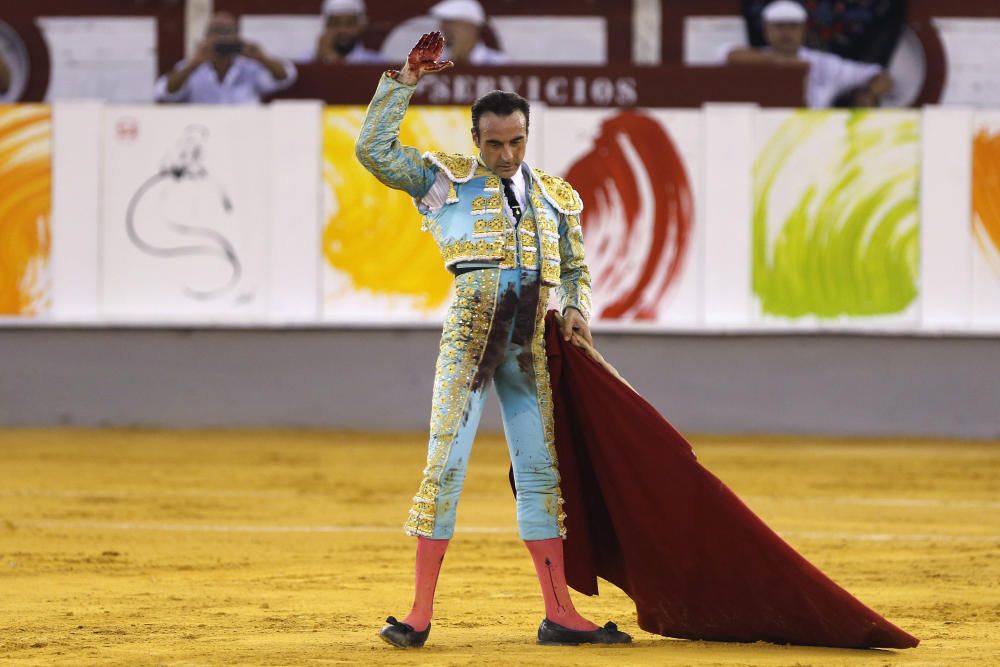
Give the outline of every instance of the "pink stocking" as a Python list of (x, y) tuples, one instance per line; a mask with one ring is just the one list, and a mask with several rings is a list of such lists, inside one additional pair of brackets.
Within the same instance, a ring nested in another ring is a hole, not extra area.
[(565, 578), (562, 540), (558, 538), (524, 541), (532, 556), (541, 587), (544, 600), (546, 617), (551, 621), (569, 629), (585, 631), (597, 629), (598, 626), (584, 618), (576, 611), (570, 598)]
[(448, 539), (436, 540), (417, 536), (416, 562), (415, 569), (415, 592), (413, 605), (408, 615), (402, 622), (410, 625), (415, 631), (420, 632), (426, 629), (430, 622), (433, 612), (433, 600), (437, 582), (444, 556), (449, 543)]

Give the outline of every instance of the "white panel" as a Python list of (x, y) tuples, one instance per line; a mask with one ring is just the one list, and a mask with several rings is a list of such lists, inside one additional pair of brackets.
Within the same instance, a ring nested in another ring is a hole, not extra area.
[(270, 224), (271, 318), (281, 321), (309, 321), (318, 319), (320, 302), (320, 242), (321, 226), (320, 197), (322, 105), (318, 102), (302, 101), (278, 101), (269, 106), (274, 146), (272, 212)]
[(662, 28), (662, 9), (660, 0), (634, 0), (632, 20), (633, 40), (632, 56), (633, 64), (638, 65), (661, 65)]
[(921, 154), (921, 320), (923, 328), (928, 330), (962, 328), (968, 325), (971, 313), (972, 276), (971, 271), (971, 237), (970, 219), (972, 114), (968, 111), (928, 107), (923, 110)]
[(711, 327), (739, 327), (748, 325), (751, 317), (751, 247), (753, 124), (757, 107), (749, 105), (705, 105), (705, 243), (704, 322)]
[[(509, 16), (495, 16), (490, 18), (490, 24), (496, 34), (502, 50), (510, 57), (513, 63), (584, 65), (607, 65), (607, 30), (606, 21), (603, 17)], [(558, 40), (558, 48), (553, 48), (553, 35), (571, 37)]]
[(103, 196), (101, 304), (105, 317), (125, 320), (206, 322), (239, 319), (261, 320), (268, 307), (268, 271), (266, 253), (273, 163), (267, 110), (248, 106), (228, 108), (188, 106), (166, 108), (110, 107), (104, 118), (104, 178)]
[(316, 2), (317, 15), (248, 15), (240, 17), (240, 32), (243, 39), (257, 43), (271, 56), (306, 62), (314, 60), (317, 41), (323, 29), (323, 22), (319, 12), (320, 2)]
[(525, 153), (524, 161), (531, 166), (545, 170), (549, 169), (545, 162), (545, 122), (550, 112), (548, 105), (541, 101), (531, 101), (530, 106), (529, 139)]
[(714, 65), (724, 63), (730, 49), (747, 46), (744, 18), (740, 16), (689, 16), (684, 19), (684, 63), (690, 65)]
[(1000, 107), (1000, 41), (997, 37), (1000, 32), (1000, 18), (934, 18), (932, 22), (938, 32), (944, 47), (947, 71), (940, 103), (983, 107)]
[(110, 102), (147, 102), (153, 100), (153, 86), (156, 75), (156, 52), (157, 48), (156, 19), (149, 17), (47, 17), (38, 19), (51, 55), (51, 76), (46, 99), (99, 99)]
[(72, 103), (66, 102), (53, 105), (53, 156), (51, 268), (52, 274), (52, 319), (89, 322), (99, 320), (98, 293), (99, 264), (100, 162), (100, 143), (102, 108), (98, 103)]
[[(607, 28), (605, 19), (601, 17), (513, 16), (490, 16), (488, 20), (497, 35), (502, 51), (510, 57), (514, 63), (602, 65), (607, 63)], [(428, 16), (417, 16), (397, 24), (388, 34), (381, 47), (381, 51), (389, 62), (404, 62), (418, 35), (424, 32), (439, 29), (439, 21)], [(559, 40), (557, 48), (553, 46), (553, 35), (571, 35), (571, 38)]]

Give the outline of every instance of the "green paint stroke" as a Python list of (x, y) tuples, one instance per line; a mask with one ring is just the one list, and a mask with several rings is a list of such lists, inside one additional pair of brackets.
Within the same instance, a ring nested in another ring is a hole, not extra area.
[[(916, 298), (919, 255), (917, 125), (915, 118), (889, 122), (877, 112), (809, 111), (797, 111), (784, 122), (760, 154), (754, 166), (753, 261), (753, 290), (760, 300), (764, 314), (794, 318), (808, 315), (829, 318), (883, 315), (903, 312)], [(790, 169), (802, 169), (819, 158), (831, 165), (822, 178), (811, 183), (800, 195), (795, 206), (783, 221), (777, 221), (776, 235), (769, 239), (768, 206), (776, 180)], [(809, 138), (819, 131), (841, 131), (847, 129), (839, 154), (817, 156), (810, 153)]]

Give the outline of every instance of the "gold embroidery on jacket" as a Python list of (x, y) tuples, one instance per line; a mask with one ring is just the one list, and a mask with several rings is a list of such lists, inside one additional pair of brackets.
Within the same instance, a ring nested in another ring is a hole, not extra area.
[(517, 229), (518, 239), (521, 250), (521, 264), (523, 268), (530, 270), (539, 270), (538, 257), (536, 226), (533, 209), (528, 209), (518, 224)]
[(542, 246), (542, 254), (547, 259), (554, 259), (559, 257), (559, 248), (558, 241), (552, 239), (544, 235), (541, 242)]
[(458, 154), (451, 154), (437, 151), (423, 153), (423, 158), (443, 171), (452, 182), (463, 183), (469, 181), (474, 175), (477, 169), (477, 162), (475, 157)]
[(533, 169), (534, 179), (541, 187), (543, 196), (561, 213), (568, 215), (577, 215), (583, 210), (583, 203), (579, 195), (568, 182), (561, 178), (547, 174), (537, 169)]
[(465, 261), (492, 261), (503, 260), (506, 256), (506, 239), (502, 237), (495, 239), (481, 239), (473, 241), (459, 240), (442, 248), (442, 255), (446, 267), (450, 269), (454, 264)]
[(491, 235), (503, 233), (507, 225), (505, 219), (500, 214), (490, 218), (484, 218), (475, 220), (473, 224), (473, 231), (474, 235)]
[(552, 286), (559, 285), (561, 273), (559, 262), (553, 261), (547, 258), (543, 258), (541, 270), (541, 276), (543, 285)]
[[(560, 260), (558, 240), (559, 238), (557, 221), (551, 216), (550, 205), (544, 195), (543, 189), (537, 178), (533, 182), (531, 198), (536, 217), (532, 222), (532, 230), (542, 238), (540, 263), (541, 277), (542, 284), (551, 287), (558, 286), (560, 282)], [(555, 246), (551, 242), (555, 240)]]
[(589, 320), (591, 315), (591, 294), (590, 275), (585, 263), (582, 230), (578, 217), (574, 215), (566, 218), (567, 232), (559, 241), (561, 249), (562, 261), (561, 270), (565, 270), (567, 278), (560, 282), (559, 296), (563, 307), (576, 307), (583, 315), (585, 319)]
[(488, 197), (480, 196), (474, 197), (471, 207), (471, 213), (474, 215), (485, 213), (501, 212), (502, 208), (502, 201), (500, 193)]

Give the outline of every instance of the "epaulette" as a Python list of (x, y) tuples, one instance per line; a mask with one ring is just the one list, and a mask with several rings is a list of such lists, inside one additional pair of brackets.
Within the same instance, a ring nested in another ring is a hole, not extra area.
[(564, 179), (543, 172), (537, 169), (532, 169), (533, 174), (540, 186), (543, 194), (547, 201), (551, 204), (560, 212), (566, 215), (579, 215), (583, 208), (583, 202), (579, 195), (571, 185)]
[(473, 178), (478, 162), (475, 157), (459, 154), (453, 154), (436, 151), (429, 151), (423, 154), (423, 159), (438, 167), (453, 183), (464, 183)]

